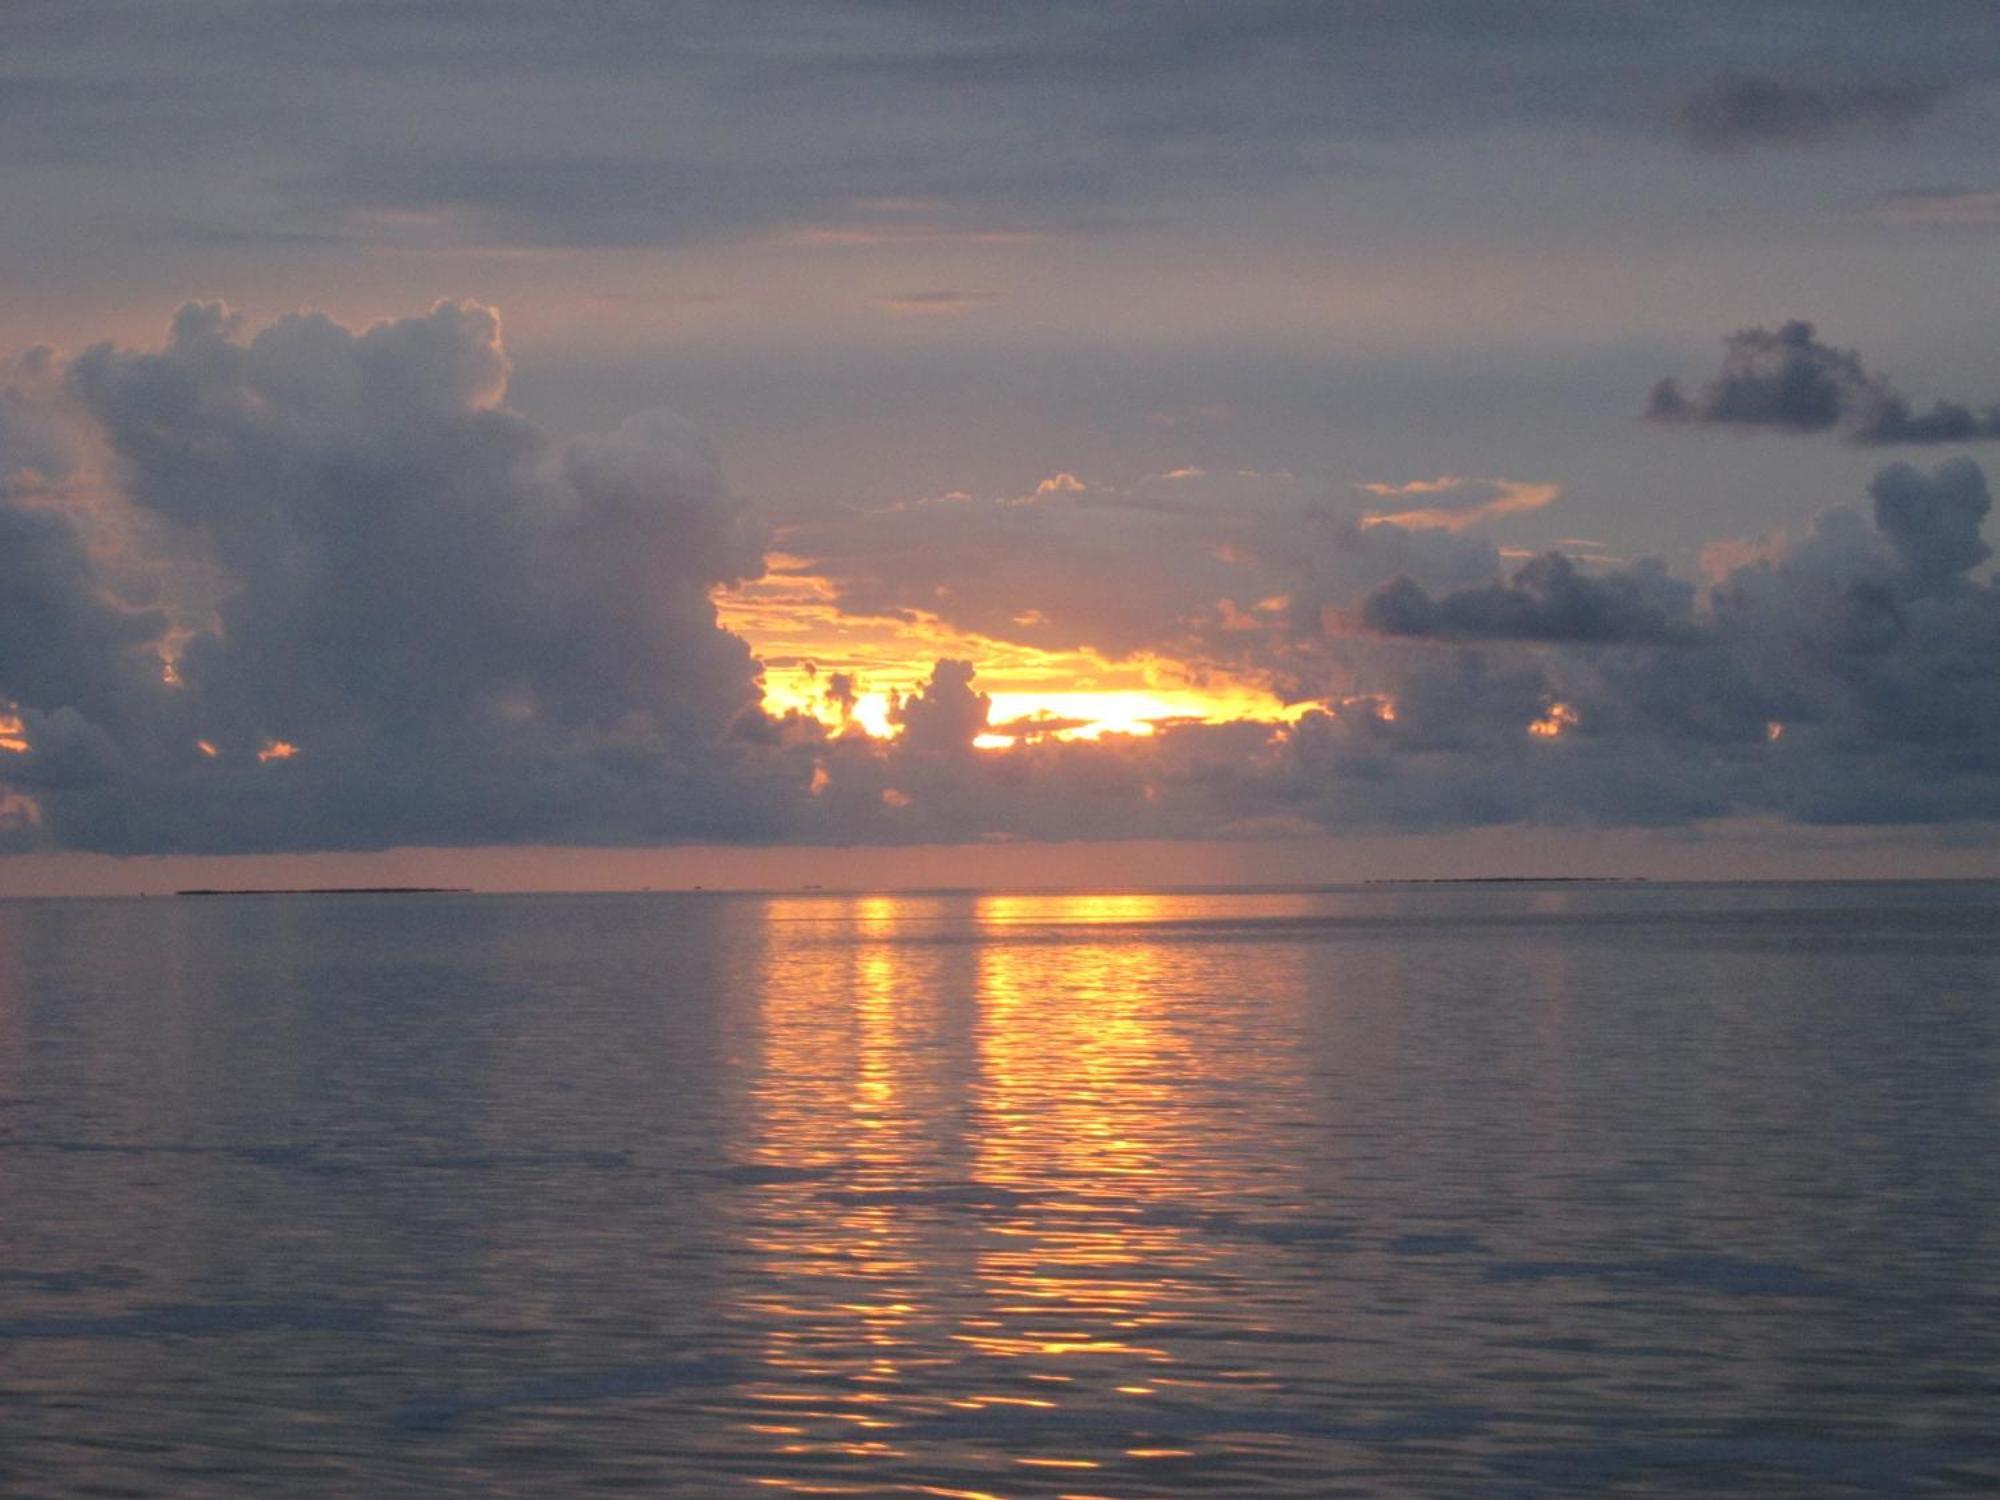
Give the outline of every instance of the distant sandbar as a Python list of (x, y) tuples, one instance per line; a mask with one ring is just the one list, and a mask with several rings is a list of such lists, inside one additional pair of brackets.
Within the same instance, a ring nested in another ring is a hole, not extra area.
[(470, 894), (470, 887), (398, 886), (336, 886), (305, 888), (190, 888), (177, 890), (174, 895), (185, 897), (361, 895), (388, 894)]

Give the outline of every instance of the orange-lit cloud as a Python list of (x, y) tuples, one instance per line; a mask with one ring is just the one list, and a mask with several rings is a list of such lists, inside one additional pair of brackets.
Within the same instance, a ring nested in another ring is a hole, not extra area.
[(1557, 739), (1579, 722), (1579, 716), (1571, 705), (1559, 701), (1551, 704), (1545, 715), (1529, 723), (1527, 730), (1531, 736), (1542, 739)]
[(1092, 740), (1107, 734), (1147, 735), (1172, 722), (1294, 721), (1313, 705), (1285, 703), (1259, 682), (1200, 671), (1155, 651), (1114, 658), (1086, 647), (1051, 650), (961, 629), (925, 610), (866, 615), (841, 611), (835, 586), (800, 558), (774, 553), (765, 577), (715, 593), (719, 622), (747, 639), (764, 667), (764, 707), (773, 714), (800, 713), (835, 729), (858, 729), (878, 739), (896, 735), (895, 703), (922, 689), (938, 659), (963, 659), (974, 663), (980, 687), (991, 699), (990, 728), (980, 743), (991, 749), (1025, 739)]
[(1502, 479), (1445, 475), (1403, 484), (1367, 483), (1356, 486), (1366, 493), (1387, 499), (1406, 500), (1430, 497), (1461, 497), (1463, 504), (1442, 503), (1407, 506), (1400, 509), (1369, 512), (1362, 517), (1362, 526), (1393, 525), (1412, 530), (1442, 530), (1458, 532), (1504, 516), (1541, 510), (1560, 497), (1560, 485), (1527, 483)]

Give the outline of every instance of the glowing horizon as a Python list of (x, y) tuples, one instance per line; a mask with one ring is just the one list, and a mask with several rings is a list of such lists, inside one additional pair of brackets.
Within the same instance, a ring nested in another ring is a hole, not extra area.
[(978, 749), (1002, 749), (1027, 740), (1094, 740), (1113, 734), (1149, 736), (1173, 724), (1288, 723), (1327, 705), (1316, 700), (1287, 702), (1261, 683), (1148, 651), (1112, 656), (1087, 645), (1050, 649), (958, 628), (933, 612), (855, 613), (842, 610), (837, 587), (803, 558), (773, 551), (763, 577), (714, 592), (718, 623), (745, 638), (763, 668), (763, 708), (775, 717), (797, 712), (835, 730), (859, 730), (876, 739), (891, 740), (902, 732), (894, 717), (898, 702), (922, 691), (940, 659), (972, 662), (975, 686), (990, 699), (989, 726), (973, 742)]

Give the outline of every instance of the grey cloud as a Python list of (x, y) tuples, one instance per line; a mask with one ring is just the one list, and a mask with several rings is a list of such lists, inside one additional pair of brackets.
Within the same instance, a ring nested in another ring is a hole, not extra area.
[[(1292, 740), (1293, 792), (1310, 817), (1334, 826), (1373, 817), (1395, 826), (1489, 820), (1673, 823), (1738, 812), (1817, 822), (1945, 821), (1993, 816), (2000, 791), (2000, 588), (1971, 576), (1989, 553), (1978, 532), (1990, 501), (1978, 466), (1957, 459), (1926, 475), (1898, 464), (1876, 476), (1874, 525), (1850, 510), (1828, 511), (1800, 535), (1767, 543), (1717, 583), (1706, 608), (1689, 612), (1691, 590), (1648, 568), (1654, 586), (1666, 630), (1573, 626), (1573, 616), (1542, 609), (1547, 593), (1502, 583), (1417, 612), (1431, 633), (1414, 642), (1329, 641), (1397, 706), (1393, 718), (1351, 710), (1309, 718)], [(1459, 628), (1458, 644), (1436, 645), (1445, 620)]]
[(2000, 402), (1978, 410), (1956, 401), (1938, 401), (1928, 410), (1914, 410), (1886, 379), (1866, 369), (1855, 352), (1822, 343), (1810, 322), (1794, 320), (1773, 329), (1752, 326), (1727, 336), (1723, 370), (1692, 397), (1672, 378), (1661, 380), (1650, 393), (1646, 416), (1659, 422), (1729, 426), (1804, 434), (1839, 429), (1848, 441), (1861, 445), (1928, 444), (2000, 438)]
[(858, 699), (858, 686), (852, 673), (836, 672), (828, 676), (824, 696), (827, 702), (837, 708), (845, 720), (851, 717)]
[(1340, 3), (1016, 5), (777, 2), (763, 7), (582, 0), (554, 9), (508, 3), (322, 6), (199, 0), (164, 7), (78, 0), (12, 7), (0, 115), (26, 156), (76, 167), (174, 166), (173, 181), (218, 189), (217, 235), (256, 234), (286, 207), (285, 233), (368, 237), (367, 210), (452, 214), (451, 236), (518, 244), (671, 244), (736, 236), (854, 211), (882, 197), (930, 198), (947, 224), (1088, 227), (1145, 221), (1286, 184), (1371, 171), (1367, 153), (1380, 143), (1527, 127), (1644, 133), (1720, 48), (1747, 72), (1701, 92), (1693, 116), (1705, 139), (1788, 137), (1916, 113), (1930, 83), (1775, 84), (1761, 74), (1807, 51), (1860, 76), (1876, 67), (1923, 79), (1976, 77), (1992, 17), (1977, 0), (1933, 0), (1919, 28), (1858, 0), (1775, 10), (1704, 0), (1617, 9), (1556, 4)]
[(1552, 641), (1583, 644), (1682, 643), (1692, 639), (1693, 587), (1670, 577), (1658, 560), (1647, 560), (1629, 569), (1592, 577), (1561, 553), (1548, 552), (1531, 559), (1506, 581), (1435, 597), (1404, 575), (1367, 596), (1360, 611), (1364, 625), (1388, 635), (1447, 639)]
[(165, 628), (159, 612), (123, 610), (100, 592), (90, 559), (73, 525), (64, 515), (0, 500), (0, 697), (24, 704), (71, 705), (102, 718), (124, 717), (135, 682), (158, 675), (158, 659), (142, 649)]
[(973, 689), (974, 664), (964, 660), (938, 660), (931, 676), (920, 691), (902, 700), (892, 711), (892, 720), (903, 727), (901, 750), (910, 755), (956, 755), (970, 751), (974, 737), (987, 727), (991, 705), (990, 697)]
[[(1145, 738), (1066, 743), (1026, 736), (1005, 753), (943, 755), (937, 745), (842, 743), (824, 757), (832, 783), (802, 816), (813, 837), (1163, 837), (1308, 830), (1437, 829), (1503, 823), (1673, 826), (1738, 814), (1807, 822), (1879, 823), (1993, 818), (2000, 805), (2000, 588), (1972, 576), (1983, 556), (1984, 476), (1961, 460), (1926, 474), (1896, 466), (1877, 476), (1875, 518), (1833, 509), (1801, 532), (1750, 547), (1705, 601), (1654, 563), (1597, 575), (1545, 556), (1508, 579), (1421, 596), (1419, 636), (1333, 633), (1260, 642), (1329, 700), (1294, 727), (1185, 725)], [(962, 746), (983, 716), (955, 710), (943, 742)], [(979, 687), (951, 667), (948, 699), (963, 711)], [(1375, 592), (1377, 612), (1409, 604), (1412, 587)]]
[(75, 469), (79, 458), (79, 435), (58, 401), (55, 388), (60, 379), (56, 352), (44, 345), (0, 366), (0, 492), (0, 496), (23, 499), (63, 480)]
[[(663, 413), (636, 417), (612, 433), (558, 446), (502, 405), (509, 365), (490, 309), (447, 302), (428, 314), (353, 331), (317, 314), (287, 317), (251, 335), (219, 305), (184, 307), (158, 353), (95, 346), (68, 366), (65, 397), (87, 415), (114, 460), (117, 495), (165, 544), (206, 562), (224, 582), (208, 618), (180, 648), (177, 685), (160, 681), (167, 615), (124, 610), (103, 598), (105, 580), (58, 515), (6, 513), (8, 590), (0, 688), (36, 717), (28, 766), (0, 772), (45, 800), (48, 836), (76, 846), (118, 849), (312, 847), (559, 837), (595, 840), (755, 834), (783, 797), (725, 742), (757, 708), (756, 666), (742, 640), (717, 627), (709, 589), (761, 570), (761, 540), (695, 435)], [(87, 761), (102, 773), (83, 787), (74, 769)]]
[(857, 195), (893, 189), (889, 182), (840, 181), (834, 164), (770, 164), (760, 173), (701, 159), (576, 150), (552, 155), (546, 149), (500, 154), (439, 150), (384, 160), (371, 152), (284, 178), (276, 186), (289, 201), (332, 215), (354, 236), (366, 232), (351, 216), (389, 212), (437, 218), (433, 231), (445, 238), (483, 244), (550, 246), (645, 246), (724, 238), (835, 213)]
[(1899, 555), (1912, 578), (1922, 587), (1934, 587), (1970, 570), (1993, 555), (1980, 530), (1993, 505), (1983, 470), (1969, 459), (1957, 459), (1944, 463), (1928, 476), (1904, 463), (1881, 470), (1870, 484), (1876, 526)]
[(1813, 81), (1752, 74), (1731, 74), (1710, 80), (1684, 99), (1679, 119), (1689, 138), (1701, 148), (1724, 151), (1758, 146), (1812, 144), (1845, 135), (1901, 131), (1931, 112), (1949, 92), (1949, 85), (1941, 80), (1846, 79)]
[[(1498, 559), (1491, 540), (1473, 534), (1362, 524), (1350, 487), (1281, 475), (1152, 476), (1127, 486), (1049, 484), (1033, 495), (990, 500), (958, 497), (867, 511), (812, 511), (784, 528), (782, 545), (835, 583), (839, 608), (858, 615), (926, 610), (965, 630), (1048, 648), (1088, 646), (1116, 655), (1151, 649), (1220, 660), (1237, 658), (1246, 644), (1228, 625), (1220, 606), (1230, 600), (1238, 620), (1258, 602), (1282, 596), (1287, 602), (1277, 622), (1293, 632), (1318, 635), (1325, 610), (1351, 605), (1366, 589), (1404, 572), (1438, 588), (1469, 584), (1490, 576)], [(1263, 657), (1263, 667), (1282, 667), (1279, 658)]]
[[(1324, 704), (1295, 727), (1187, 724), (1084, 743), (1025, 732), (1005, 751), (971, 751), (991, 712), (973, 662), (945, 660), (895, 712), (905, 732), (889, 744), (758, 710), (757, 668), (743, 641), (717, 627), (710, 589), (760, 569), (762, 539), (696, 435), (659, 413), (562, 445), (505, 406), (508, 359), (490, 310), (450, 304), (361, 332), (306, 314), (252, 330), (215, 305), (185, 308), (158, 351), (103, 347), (22, 374), (0, 424), (46, 474), (0, 504), (0, 710), (20, 718), (29, 751), (0, 747), (0, 790), (40, 806), (39, 825), (8, 813), (5, 839), (128, 852), (474, 843), (1141, 837), (1532, 822), (1666, 825), (1737, 812), (1819, 822), (2000, 816), (2000, 589), (1983, 577), (1986, 477), (1968, 461), (1878, 474), (1872, 516), (1836, 509), (1796, 535), (1747, 544), (1705, 600), (1653, 563), (1598, 573), (1548, 554), (1505, 576), (1491, 541), (1362, 522), (1309, 484), (1177, 474), (1117, 490), (1061, 485), (1001, 503), (951, 502), (793, 524), (783, 546), (818, 560), (852, 608), (947, 610), (964, 625), (1163, 654), (1261, 679)], [(225, 585), (196, 609), (167, 587), (156, 607), (133, 608), (119, 560), (86, 546), (83, 522), (121, 507), (144, 524), (122, 535), (205, 562)], [(44, 409), (54, 403), (111, 465), (109, 493), (78, 496), (90, 472)], [(179, 685), (161, 681), (160, 652), (178, 648)], [(1266, 589), (1290, 600), (1241, 624)]]

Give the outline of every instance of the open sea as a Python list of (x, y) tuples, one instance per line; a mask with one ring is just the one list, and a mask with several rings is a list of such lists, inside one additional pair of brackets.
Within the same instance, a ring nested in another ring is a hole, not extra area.
[(1222, 893), (518, 896), (373, 895), (0, 903), (0, 1492), (9, 1496), (828, 1495), (949, 1497), (1990, 1494), (2000, 1475), (2000, 885), (1501, 884)]

